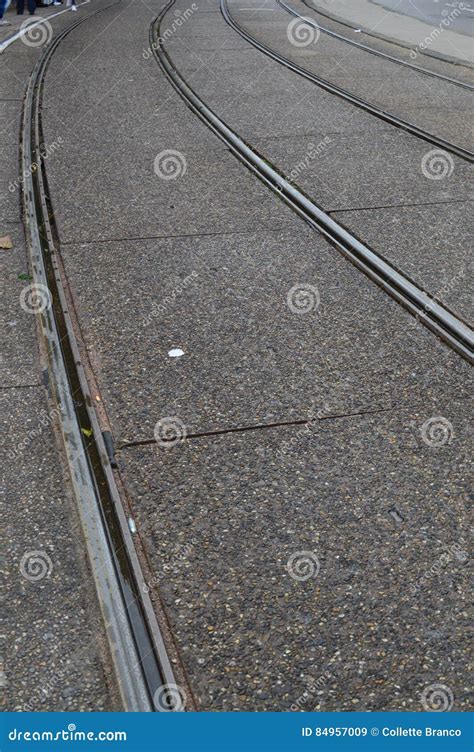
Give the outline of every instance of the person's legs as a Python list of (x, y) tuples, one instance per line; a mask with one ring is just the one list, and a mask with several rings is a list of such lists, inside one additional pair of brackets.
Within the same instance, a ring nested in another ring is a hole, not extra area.
[(0, 26), (10, 25), (10, 23), (2, 18), (4, 14), (8, 8), (10, 3), (10, 0), (0, 0)]
[(17, 0), (16, 6), (17, 8), (17, 13), (18, 15), (22, 15), (24, 11), (24, 0)]
[(28, 0), (28, 8), (30, 15), (34, 15), (36, 8), (36, 0)]

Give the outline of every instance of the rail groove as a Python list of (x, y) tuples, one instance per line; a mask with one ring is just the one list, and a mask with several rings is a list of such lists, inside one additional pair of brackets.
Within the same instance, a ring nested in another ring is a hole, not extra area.
[[(355, 27), (349, 21), (337, 16), (329, 11), (329, 3), (327, 8), (323, 10), (320, 6), (317, 7), (309, 4), (309, 0), (302, 0), (303, 4), (315, 12), (325, 17), (336, 24), (346, 27), (353, 31)], [(460, 59), (437, 53), (427, 46), (419, 53), (431, 58), (452, 65), (467, 67), (472, 69), (473, 65), (470, 61), (461, 62)], [(410, 51), (414, 47), (407, 42), (384, 35), (379, 32), (377, 26), (373, 29), (365, 28), (361, 29), (365, 34), (373, 37), (378, 40), (404, 47)], [(433, 1), (438, 3), (438, 0)]]
[[(118, 3), (114, 2), (72, 23), (54, 38), (34, 67), (27, 86), (23, 114), (21, 142), (21, 162), (24, 178), (22, 194), (23, 213), (30, 264), (33, 276), (33, 289), (42, 300), (37, 316), (41, 343), (48, 365), (52, 397), (60, 408), (60, 428), (73, 489), (76, 499), (123, 707), (128, 711), (155, 711), (154, 697), (157, 690), (167, 684), (175, 684), (173, 672), (153, 609), (112, 470), (75, 336), (60, 268), (58, 238), (54, 215), (50, 201), (42, 149), (43, 139), (41, 117), (42, 94), (45, 72), (57, 47), (68, 34), (90, 18)], [(166, 706), (158, 709), (167, 711), (175, 708)]]
[[(467, 83), (414, 64), (383, 52), (367, 45), (344, 36), (330, 29), (323, 27), (314, 20), (306, 16), (300, 14), (283, 0), (276, 0), (276, 2), (290, 14), (300, 19), (314, 28), (325, 34), (363, 50), (369, 53), (413, 70), (421, 74), (439, 79), (468, 90), (474, 89), (473, 85)], [(302, 0), (308, 8), (316, 12), (318, 11)]]
[(221, 0), (221, 11), (225, 20), (231, 28), (257, 49), (285, 67), (327, 91), (349, 102), (355, 106), (396, 127), (403, 130), (420, 139), (432, 144), (469, 162), (474, 162), (474, 153), (462, 147), (426, 131), (421, 128), (378, 107), (317, 75), (288, 59), (258, 40), (241, 26), (231, 15), (226, 0)]
[[(160, 66), (174, 87), (188, 105), (227, 146), (231, 152), (314, 228), (324, 235), (342, 254), (406, 308), (421, 322), (470, 362), (474, 363), (474, 335), (472, 329), (463, 321), (439, 303), (424, 290), (352, 235), (298, 189), (287, 181), (282, 175), (245, 142), (220, 118), (205, 104), (187, 83), (175, 67), (165, 49), (159, 32), (161, 21), (177, 0), (169, 0), (150, 26), (150, 46)], [(221, 10), (225, 12), (225, 0), (221, 0)]]

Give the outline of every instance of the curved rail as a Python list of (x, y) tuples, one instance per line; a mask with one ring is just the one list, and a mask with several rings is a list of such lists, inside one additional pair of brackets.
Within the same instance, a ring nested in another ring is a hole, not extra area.
[[(460, 59), (440, 54), (438, 54), (426, 47), (424, 50), (420, 50), (420, 54), (449, 64), (471, 68), (474, 66), (469, 61), (461, 62)], [(354, 31), (354, 26), (349, 21), (330, 13), (328, 9), (323, 10), (322, 8), (313, 6), (309, 4), (308, 0), (301, 0), (307, 7), (317, 13), (338, 24), (346, 27)], [(360, 30), (376, 39), (401, 46), (402, 46), (412, 51), (413, 46), (399, 39), (395, 39), (391, 37), (377, 33), (376, 28), (372, 29), (365, 27)], [(436, 2), (439, 0), (433, 0)]]
[[(304, 21), (313, 27), (326, 34), (372, 54), (408, 68), (425, 75), (440, 79), (457, 86), (470, 90), (474, 89), (474, 86), (434, 71), (422, 67), (375, 49), (363, 43), (355, 41), (336, 32), (322, 26), (312, 19), (302, 15), (288, 5), (282, 0), (275, 1), (290, 14)], [(308, 5), (306, 0), (302, 0), (307, 7), (313, 11), (318, 12), (316, 9)]]
[[(460, 319), (434, 299), (425, 291), (352, 235), (286, 179), (242, 139), (199, 98), (175, 67), (164, 47), (160, 32), (161, 21), (177, 0), (170, 0), (150, 25), (150, 46), (160, 66), (174, 87), (188, 105), (227, 146), (231, 152), (314, 228), (321, 233), (347, 258), (413, 314), (423, 324), (435, 333), (470, 362), (474, 363), (474, 332)], [(224, 12), (225, 0), (221, 0), (221, 8)]]
[(54, 214), (51, 206), (42, 151), (43, 143), (41, 116), (42, 95), (45, 72), (58, 45), (74, 29), (93, 16), (112, 6), (115, 2), (73, 23), (55, 37), (35, 66), (28, 82), (23, 113), (21, 158), (24, 180), (22, 198), (28, 249), (34, 285), (48, 301), (38, 318), (42, 347), (46, 354), (53, 397), (61, 409), (60, 426), (69, 471), (77, 502), (121, 698), (126, 711), (155, 711), (154, 693), (164, 685), (176, 682), (147, 590), (113, 473), (104, 435), (101, 430), (76, 339), (63, 282)]
[(380, 108), (336, 85), (331, 83), (284, 57), (257, 39), (237, 23), (230, 13), (226, 2), (221, 0), (221, 11), (226, 22), (241, 36), (257, 49), (289, 69), (320, 87), (333, 94), (348, 101), (357, 107), (392, 125), (457, 156), (471, 163), (474, 162), (474, 153), (440, 137), (434, 135), (415, 125)]

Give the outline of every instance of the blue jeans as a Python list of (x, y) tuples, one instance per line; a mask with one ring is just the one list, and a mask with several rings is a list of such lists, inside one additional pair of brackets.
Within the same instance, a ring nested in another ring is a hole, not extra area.
[(10, 0), (0, 0), (0, 20), (2, 20), (4, 14), (8, 8), (10, 4)]

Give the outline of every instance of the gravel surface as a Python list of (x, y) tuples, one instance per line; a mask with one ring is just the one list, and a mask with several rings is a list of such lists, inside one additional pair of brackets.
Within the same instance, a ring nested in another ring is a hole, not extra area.
[[(383, 253), (393, 264), (404, 269), (414, 279), (427, 289), (435, 292), (438, 299), (474, 326), (473, 302), (474, 298), (472, 262), (467, 252), (473, 232), (472, 205), (463, 203), (448, 203), (434, 206), (395, 207), (373, 211), (334, 213), (333, 217), (357, 235), (363, 234), (372, 248)], [(418, 242), (412, 242), (415, 235)], [(428, 226), (431, 232), (425, 232)]]
[[(0, 248), (0, 263), (4, 283), (2, 293), (1, 362), (2, 388), (0, 392), (3, 479), (0, 489), (6, 544), (4, 555), (5, 584), (4, 625), (4, 686), (6, 693), (5, 709), (17, 711), (76, 711), (119, 710), (120, 704), (112, 678), (101, 614), (85, 553), (85, 542), (56, 440), (54, 424), (57, 414), (42, 385), (44, 376), (37, 345), (35, 318), (20, 302), (20, 296), (31, 283), (20, 211), (18, 155), (22, 100), (26, 81), (41, 50), (18, 41), (11, 45), (0, 57), (0, 127), (3, 147), (0, 152), (0, 201), (3, 210), (0, 222), (0, 237), (9, 236), (12, 248)], [(66, 14), (54, 20), (55, 29), (67, 25), (72, 17)]]
[[(49, 143), (61, 135), (66, 146), (48, 164), (49, 183), (62, 241), (62, 251), (85, 341), (117, 444), (153, 440), (157, 420), (171, 418), (188, 440), (166, 449), (151, 443), (118, 449), (119, 465), (149, 563), (152, 595), (161, 598), (201, 710), (422, 710), (421, 692), (435, 682), (448, 685), (456, 709), (467, 708), (466, 568), (468, 445), (468, 365), (443, 345), (302, 222), (226, 151), (172, 90), (154, 60), (146, 58), (149, 25), (161, 2), (104, 12), (91, 29), (81, 26), (58, 51), (57, 68), (49, 68), (45, 96), (45, 137)], [(300, 158), (303, 140), (334, 134), (336, 145), (324, 174), (333, 208), (359, 210), (389, 198), (402, 213), (407, 196), (427, 202), (465, 199), (458, 162), (447, 184), (421, 179), (419, 140), (406, 137), (295, 76), (247, 46), (234, 48), (215, 1), (197, 11), (174, 33), (168, 50), (194, 87), (242, 135), (276, 156), (283, 171)], [(177, 151), (174, 180), (159, 177), (154, 159), (169, 148)], [(205, 436), (206, 432), (297, 420), (307, 424)], [(433, 265), (445, 255), (441, 242), (434, 248)], [(304, 178), (316, 194), (316, 170)], [(412, 243), (427, 229), (414, 223)], [(62, 103), (73, 79), (75, 94)], [(301, 297), (293, 288), (305, 284)]]
[[(473, 149), (472, 130), (470, 126), (471, 92), (444, 81), (427, 77), (406, 67), (398, 66), (390, 61), (374, 57), (366, 52), (332, 37), (312, 31), (313, 41), (309, 45), (311, 30), (301, 39), (297, 32), (299, 21), (273, 0), (274, 12), (269, 23), (268, 12), (255, 10), (258, 3), (249, 3), (245, 11), (240, 0), (229, 0), (229, 10), (237, 22), (253, 35), (283, 56), (336, 85), (403, 119), (468, 149)], [(445, 109), (447, 117), (439, 118), (434, 129), (432, 114), (440, 108)]]
[[(468, 395), (469, 365), (445, 347), (336, 252), (316, 233), (296, 219), (293, 229), (272, 233), (265, 231), (196, 237), (68, 245), (65, 251), (67, 270), (76, 292), (80, 320), (112, 424), (116, 443), (153, 438), (154, 425), (162, 418), (177, 416), (191, 433), (286, 420), (305, 419), (311, 407), (328, 403), (332, 413), (341, 414), (438, 398), (451, 390)], [(309, 285), (308, 312), (296, 314), (300, 285)], [(168, 352), (178, 346), (185, 352), (181, 358), (170, 358)], [(100, 271), (91, 278), (86, 271), (93, 264)]]
[(60, 711), (115, 710), (121, 706), (111, 696), (106, 677), (109, 672), (104, 631), (90, 571), (87, 563), (81, 526), (69, 490), (61, 471), (61, 462), (55, 444), (53, 425), (57, 412), (47, 403), (42, 386), (19, 389), (4, 389), (0, 394), (2, 421), (3, 450), (6, 460), (1, 491), (7, 541), (6, 560), (6, 645), (5, 668), (8, 710)]
[(292, 6), (299, 14), (307, 16), (318, 23), (321, 27), (327, 28), (345, 37), (368, 46), (374, 49), (443, 75), (448, 76), (472, 85), (474, 81), (474, 71), (468, 67), (457, 63), (455, 67), (450, 63), (429, 55), (422, 55), (414, 60), (409, 47), (405, 47), (374, 35), (365, 34), (363, 30), (354, 32), (354, 28), (338, 22), (326, 15), (322, 15), (314, 8), (312, 0), (285, 0), (286, 4)]
[[(171, 449), (138, 446), (121, 452), (119, 461), (131, 490), (137, 527), (146, 543), (165, 604), (201, 710), (293, 710), (303, 695), (302, 710), (422, 710), (421, 692), (435, 682), (449, 686), (455, 697), (455, 710), (468, 708), (467, 574), (469, 431), (465, 403), (434, 406), (427, 402), (420, 411), (397, 410), (388, 415), (317, 421), (296, 429), (271, 429), (188, 441)], [(435, 433), (425, 422), (437, 415), (440, 446), (428, 445)]]

